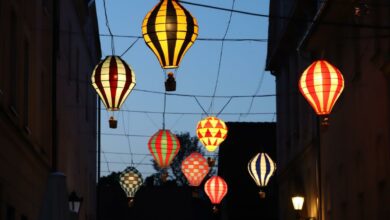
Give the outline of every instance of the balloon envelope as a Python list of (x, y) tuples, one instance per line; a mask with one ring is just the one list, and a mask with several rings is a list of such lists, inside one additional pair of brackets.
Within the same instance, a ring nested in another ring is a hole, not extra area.
[(181, 169), (186, 178), (191, 186), (199, 186), (209, 171), (210, 169), (207, 160), (200, 153), (196, 152), (190, 154), (182, 163)]
[(269, 154), (263, 153), (259, 153), (249, 161), (248, 166), (248, 172), (259, 187), (263, 187), (267, 186), (268, 183), (271, 176), (272, 176), (276, 169), (276, 165), (268, 155)]
[(143, 179), (141, 174), (136, 168), (132, 167), (127, 167), (120, 175), (120, 181), (119, 181), (122, 188), (125, 192), (127, 196), (127, 197), (132, 198), (134, 197), (136, 193), (143, 183)]
[(162, 168), (167, 168), (171, 163), (174, 158), (177, 154), (180, 148), (180, 143), (177, 137), (168, 130), (159, 130), (150, 138), (148, 144), (148, 148), (150, 152), (161, 169)]

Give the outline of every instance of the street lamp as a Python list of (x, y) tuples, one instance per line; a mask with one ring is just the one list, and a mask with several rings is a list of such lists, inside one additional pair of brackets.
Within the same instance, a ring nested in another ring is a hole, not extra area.
[(297, 196), (292, 197), (292, 201), (294, 209), (294, 210), (298, 211), (302, 210), (304, 202), (304, 197), (302, 196), (297, 195)]
[(304, 197), (299, 195), (296, 195), (291, 198), (294, 209), (296, 212), (297, 213), (296, 218), (299, 219), (312, 220), (316, 220), (316, 218), (314, 217), (307, 217), (301, 216), (301, 212), (303, 208), (304, 201)]
[(81, 204), (83, 200), (83, 198), (82, 197), (78, 197), (75, 191), (72, 191), (70, 195), (69, 196), (69, 207), (71, 212), (74, 213), (78, 214), (80, 210)]

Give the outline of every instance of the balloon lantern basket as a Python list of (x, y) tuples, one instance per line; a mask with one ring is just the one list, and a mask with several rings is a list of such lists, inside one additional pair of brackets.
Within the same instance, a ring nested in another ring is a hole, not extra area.
[(165, 90), (168, 91), (176, 91), (176, 81), (173, 75), (173, 73), (168, 73), (168, 77), (166, 81), (165, 82)]
[(109, 120), (109, 127), (113, 129), (116, 129), (117, 127), (117, 121), (112, 115)]
[(259, 195), (261, 199), (265, 199), (266, 195), (266, 193), (262, 191), (259, 191)]

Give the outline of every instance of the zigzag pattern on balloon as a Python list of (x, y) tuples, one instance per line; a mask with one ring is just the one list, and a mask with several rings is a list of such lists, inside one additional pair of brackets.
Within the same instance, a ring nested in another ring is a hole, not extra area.
[(228, 131), (228, 129), (225, 123), (221, 120), (216, 117), (210, 116), (198, 122), (197, 129), (197, 135), (201, 142), (205, 147), (208, 151), (212, 152), (215, 151), (218, 146), (226, 139)]

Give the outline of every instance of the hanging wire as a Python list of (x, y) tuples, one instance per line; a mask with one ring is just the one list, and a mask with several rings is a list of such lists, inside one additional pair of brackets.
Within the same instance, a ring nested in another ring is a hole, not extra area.
[[(224, 41), (222, 41), (221, 44), (221, 48), (220, 52), (219, 59), (218, 67), (216, 80), (212, 97), (208, 111), (211, 113), (213, 109), (213, 104), (219, 82), (219, 80), (221, 68), (223, 53), (224, 45)], [(222, 39), (225, 39), (228, 33), (230, 26), (232, 18), (233, 13), (231, 10), (229, 17), (228, 23), (223, 37)], [(234, 9), (235, 1), (236, 0), (233, 0), (232, 3), (232, 10)]]
[(103, 156), (107, 166), (107, 170), (110, 171), (109, 162), (107, 159), (106, 154), (105, 155), (104, 151), (102, 151)]
[(172, 129), (177, 125), (179, 121), (183, 118), (184, 114), (180, 114), (179, 116), (170, 128), (170, 130), (174, 130)]
[(125, 55), (134, 45), (138, 42), (139, 38), (137, 38), (124, 52), (120, 55), (121, 57)]
[[(223, 112), (219, 114), (222, 115), (241, 115), (245, 114), (252, 115), (272, 115), (275, 113), (273, 112), (252, 112), (248, 113), (244, 112), (231, 112), (223, 113)], [(163, 114), (163, 112), (161, 111), (155, 111), (137, 110), (122, 109), (118, 111), (120, 111), (133, 113), (152, 114)], [(205, 112), (165, 112), (166, 115), (201, 115), (205, 114)], [(101, 110), (104, 110), (102, 107)], [(232, 98), (234, 98), (233, 96)]]
[(195, 99), (197, 103), (200, 107), (206, 116), (208, 116), (208, 113), (207, 112), (203, 107), (197, 98), (198, 97), (194, 97), (194, 99)]
[(224, 105), (220, 111), (221, 112), (217, 112), (219, 113), (215, 116), (218, 117), (219, 116), (231, 101), (233, 98), (231, 97), (225, 105)]
[[(285, 16), (277, 15), (270, 15), (250, 12), (244, 11), (225, 8), (214, 6), (203, 4), (196, 3), (185, 1), (180, 1), (181, 3), (200, 7), (213, 9), (222, 11), (233, 12), (238, 14), (242, 14), (247, 15), (259, 17), (268, 18), (269, 20), (273, 19), (280, 20), (286, 20), (291, 22), (310, 23), (314, 22), (314, 20), (312, 19), (300, 18)], [(380, 29), (389, 30), (390, 26), (384, 25), (359, 24), (349, 23), (345, 23), (334, 21), (321, 21), (316, 24), (323, 25), (342, 27), (363, 28), (374, 29)], [(379, 5), (378, 5), (378, 7), (384, 7)], [(385, 7), (390, 5), (384, 5)]]
[(166, 106), (166, 93), (165, 91), (164, 98), (163, 113), (162, 115), (163, 119), (163, 125), (162, 123), (163, 129), (164, 131), (165, 129), (165, 120)]
[[(126, 137), (128, 144), (130, 156), (131, 162), (132, 167), (134, 165), (133, 158), (132, 150), (131, 145), (130, 137), (131, 136), (125, 134), (128, 134), (130, 133), (130, 127), (128, 132), (127, 133), (126, 125), (124, 117), (124, 113), (122, 110), (121, 114), (122, 112), (122, 121), (124, 130), (124, 134), (126, 135)], [(130, 115), (129, 116), (130, 118)]]
[[(262, 86), (265, 74), (266, 70), (265, 72), (265, 67), (264, 67), (262, 72), (260, 78), (258, 85), (254, 93), (254, 95), (251, 99), (250, 104), (248, 108), (247, 113), (244, 117), (248, 116), (252, 109), (255, 97), (255, 95), (257, 95), (260, 90)], [(241, 114), (239, 120), (240, 122), (241, 120)]]
[(136, 168), (142, 164), (145, 159), (149, 156), (153, 156), (149, 154), (145, 154), (145, 155), (140, 161), (140, 162), (135, 165), (135, 169)]
[(159, 127), (156, 122), (152, 119), (148, 113), (145, 113), (148, 118), (154, 126), (158, 129), (159, 129)]
[(106, 26), (109, 32), (111, 39), (111, 45), (112, 55), (115, 55), (115, 49), (114, 40), (114, 36), (111, 30), (109, 23), (108, 17), (106, 4), (106, 0), (103, 0), (103, 5), (105, 17)]

